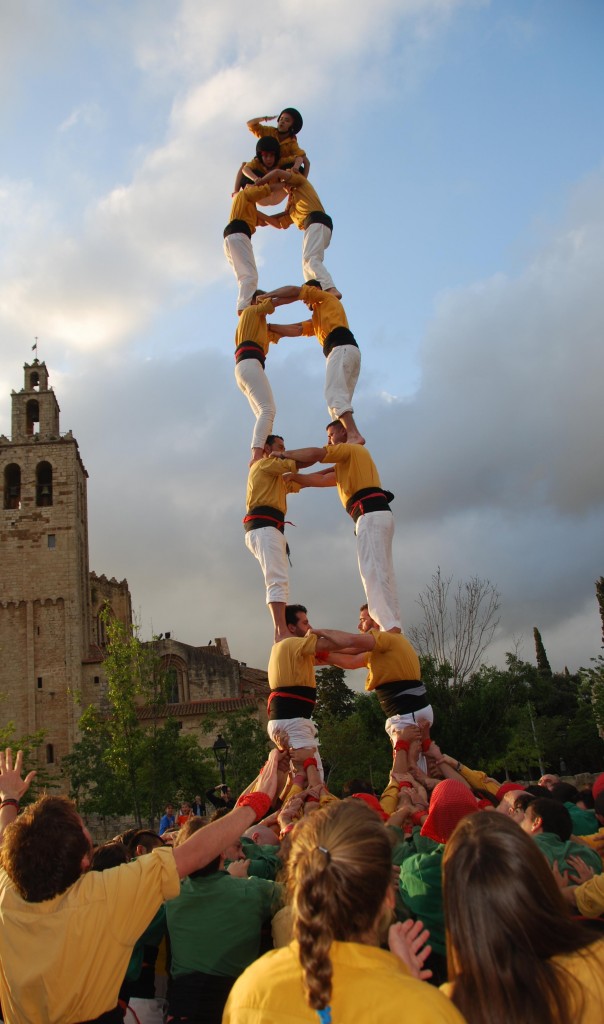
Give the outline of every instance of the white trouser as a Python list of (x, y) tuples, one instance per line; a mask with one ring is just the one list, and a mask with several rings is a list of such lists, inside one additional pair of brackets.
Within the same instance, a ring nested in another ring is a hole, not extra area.
[(235, 365), (235, 378), (240, 389), (246, 396), (256, 419), (251, 448), (264, 448), (267, 438), (272, 432), (276, 409), (271, 387), (265, 372), (259, 360), (253, 358), (242, 360)]
[(294, 750), (305, 748), (316, 748), (314, 756), (317, 762), (317, 768), (323, 781), (324, 777), (324, 770), (318, 750), (319, 743), (317, 725), (310, 719), (298, 718), (284, 719), (269, 720), (267, 730), (270, 739), (275, 743), (275, 733), (280, 732), (286, 732), (289, 739), (289, 747)]
[(392, 512), (385, 510), (364, 513), (357, 521), (356, 528), (357, 550), (359, 569), (366, 595), (369, 614), (379, 625), (382, 630), (387, 631), (395, 627), (401, 628), (401, 620), (392, 555), (392, 545), (394, 530), (394, 521)]
[(289, 593), (288, 563), (287, 558), (285, 536), (275, 527), (265, 527), (245, 532), (245, 544), (259, 562), (263, 572), (266, 588), (266, 603), (281, 602), (287, 604)]
[(312, 223), (304, 230), (302, 254), (302, 261), (303, 275), (305, 280), (317, 279), (324, 291), (335, 287), (334, 282), (324, 265), (323, 261), (325, 249), (329, 246), (332, 233), (331, 229), (325, 225), (318, 223)]
[(235, 274), (239, 287), (237, 303), (237, 311), (240, 312), (251, 304), (253, 295), (258, 287), (258, 274), (251, 241), (245, 233), (234, 233), (224, 238), (224, 249), (225, 255)]
[(164, 1018), (164, 1008), (168, 1006), (165, 1000), (159, 998), (145, 999), (136, 997), (130, 999), (128, 1005), (124, 1020), (124, 1024), (130, 1024), (137, 1020), (142, 1024), (163, 1024)]
[(325, 396), (331, 420), (337, 420), (343, 413), (353, 412), (352, 399), (360, 371), (361, 358), (359, 349), (353, 345), (341, 345), (333, 348), (326, 361)]
[[(385, 728), (394, 748), (398, 739), (397, 732), (401, 732), (406, 726), (416, 724), (421, 720), (428, 720), (431, 727), (434, 721), (433, 709), (431, 705), (427, 705), (416, 712), (394, 715), (386, 719)], [(418, 765), (421, 770), (427, 773), (427, 763), (424, 754), (420, 753), (417, 760)]]

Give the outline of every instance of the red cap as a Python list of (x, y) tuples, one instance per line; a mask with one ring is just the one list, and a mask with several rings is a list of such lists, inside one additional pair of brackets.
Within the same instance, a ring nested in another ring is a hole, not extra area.
[(429, 838), (438, 843), (445, 843), (449, 838), (460, 820), (467, 815), (479, 810), (477, 803), (469, 787), (460, 781), (447, 779), (437, 785), (433, 792), (428, 815), (421, 829), (421, 835)]
[(500, 802), (503, 798), (505, 794), (511, 791), (525, 791), (525, 788), (519, 784), (512, 782), (507, 782), (502, 784), (495, 795), (496, 799)]
[(389, 820), (389, 816), (382, 808), (377, 797), (371, 794), (363, 793), (356, 793), (351, 795), (355, 799), (362, 800), (385, 821)]

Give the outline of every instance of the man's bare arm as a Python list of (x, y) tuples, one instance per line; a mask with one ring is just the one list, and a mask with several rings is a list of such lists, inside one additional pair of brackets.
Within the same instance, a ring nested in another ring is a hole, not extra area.
[(298, 337), (302, 336), (302, 327), (301, 323), (285, 324), (280, 324), (268, 323), (267, 326), (270, 331), (280, 337)]
[(272, 299), (270, 300), (281, 299), (288, 302), (296, 301), (299, 297), (300, 291), (300, 286), (283, 286), (266, 293), (266, 294), (263, 298)]
[(18, 750), (13, 767), (12, 749), (7, 747), (5, 751), (0, 751), (0, 798), (2, 802), (8, 801), (5, 806), (0, 808), (0, 844), (2, 841), (5, 829), (17, 817), (20, 799), (27, 791), (37, 772), (31, 770), (26, 777), (22, 779), (22, 770), (23, 752)]
[[(187, 840), (173, 851), (177, 869), (181, 878), (206, 865), (214, 859), (228, 846), (239, 839), (242, 834), (256, 821), (256, 813), (248, 804), (240, 807), (236, 807), (226, 815), (197, 831)], [(255, 792), (264, 793), (273, 801), (276, 794), (278, 767), (278, 752), (275, 748), (269, 755), (267, 762), (259, 776)]]
[(264, 116), (256, 117), (251, 119), (246, 122), (248, 128), (252, 130), (262, 123), (262, 122), (275, 120), (278, 115), (262, 115)]
[(330, 651), (327, 663), (341, 668), (347, 670), (352, 670), (362, 668), (366, 668), (366, 654), (362, 652), (356, 654), (339, 651)]
[[(302, 488), (311, 487), (317, 488), (332, 487), (336, 485), (335, 473), (331, 468), (326, 471), (319, 471), (312, 473), (298, 473), (292, 474), (291, 479)], [(296, 464), (301, 468), (312, 465), (313, 461), (303, 462), (296, 460)]]
[(292, 459), (297, 462), (304, 463), (311, 465), (318, 462), (321, 462), (327, 451), (326, 447), (319, 448), (317, 447), (309, 447), (295, 450), (289, 450), (283, 453), (284, 458)]
[(349, 633), (344, 631), (318, 628), (313, 628), (309, 631), (322, 639), (328, 640), (329, 649), (334, 651), (348, 649), (352, 648), (359, 652), (366, 652), (374, 649), (376, 642), (375, 638), (372, 633)]

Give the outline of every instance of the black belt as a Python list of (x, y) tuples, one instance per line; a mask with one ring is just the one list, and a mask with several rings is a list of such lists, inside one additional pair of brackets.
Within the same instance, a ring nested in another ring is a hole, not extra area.
[(306, 218), (303, 225), (306, 230), (311, 224), (318, 223), (322, 224), (333, 231), (333, 223), (332, 218), (323, 211), (312, 211)]
[(300, 718), (310, 719), (316, 703), (316, 691), (313, 687), (301, 686), (294, 686), (271, 691), (267, 704), (267, 709), (269, 720)]
[(252, 233), (251, 227), (245, 220), (239, 219), (234, 219), (226, 226), (223, 232), (223, 237), (225, 238), (233, 234), (238, 233), (244, 234), (251, 239)]
[(385, 683), (378, 686), (374, 690), (386, 717), (415, 713), (428, 705), (427, 691), (421, 679), (417, 680), (401, 680)]
[(274, 527), (284, 534), (284, 513), (278, 509), (268, 506), (258, 506), (249, 510), (242, 521), (244, 525), (245, 532), (266, 527)]
[(323, 346), (323, 352), (326, 358), (327, 358), (333, 349), (345, 345), (350, 345), (358, 348), (357, 342), (349, 328), (342, 326), (337, 326), (329, 332), (325, 339)]
[(255, 342), (249, 341), (245, 341), (236, 346), (235, 353), (235, 360), (236, 364), (247, 359), (254, 359), (260, 362), (264, 369), (265, 363), (265, 353), (261, 346)]
[(369, 512), (378, 511), (390, 511), (390, 507), (389, 502), (394, 499), (394, 494), (379, 487), (368, 487), (358, 491), (350, 497), (346, 504), (346, 510), (356, 523), (359, 517)]

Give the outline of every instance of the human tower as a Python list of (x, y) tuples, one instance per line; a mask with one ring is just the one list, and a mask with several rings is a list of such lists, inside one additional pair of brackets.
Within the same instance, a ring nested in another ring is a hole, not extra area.
[[(308, 176), (310, 162), (296, 140), (304, 122), (298, 110), (288, 107), (277, 116), (254, 117), (247, 126), (258, 139), (255, 158), (241, 167), (237, 175), (229, 222), (224, 231), (224, 250), (238, 283), (237, 309), (238, 323), (235, 335), (235, 377), (255, 416), (244, 523), (246, 545), (262, 567), (267, 603), (273, 620), (274, 642), (269, 665), (269, 735), (277, 741), (286, 730), (290, 748), (315, 746), (317, 733), (310, 721), (315, 695), (314, 665), (317, 658), (351, 667), (350, 634), (311, 629), (303, 606), (289, 604), (288, 548), (284, 534), (288, 495), (307, 487), (336, 487), (343, 506), (354, 522), (359, 570), (367, 601), (364, 632), (373, 633), (373, 657), (379, 670), (372, 681), (387, 716), (414, 722), (416, 710), (431, 712), (420, 676), (417, 656), (403, 634), (392, 555), (394, 521), (389, 503), (394, 496), (381, 486), (380, 475), (354, 419), (352, 401), (361, 366), (359, 345), (350, 329), (340, 294), (323, 260), (334, 226)], [(316, 336), (326, 361), (325, 396), (330, 418), (326, 445), (287, 451), (282, 437), (273, 433), (276, 406), (265, 368), (269, 347), (282, 337)], [(302, 232), (303, 286), (282, 286), (267, 293), (259, 288), (252, 239), (259, 225), (285, 230), (293, 224)], [(277, 306), (302, 301), (310, 311), (310, 319), (290, 324), (266, 323)], [(327, 467), (306, 474), (300, 471), (318, 463)], [(267, 212), (282, 201), (286, 205), (278, 212)]]

